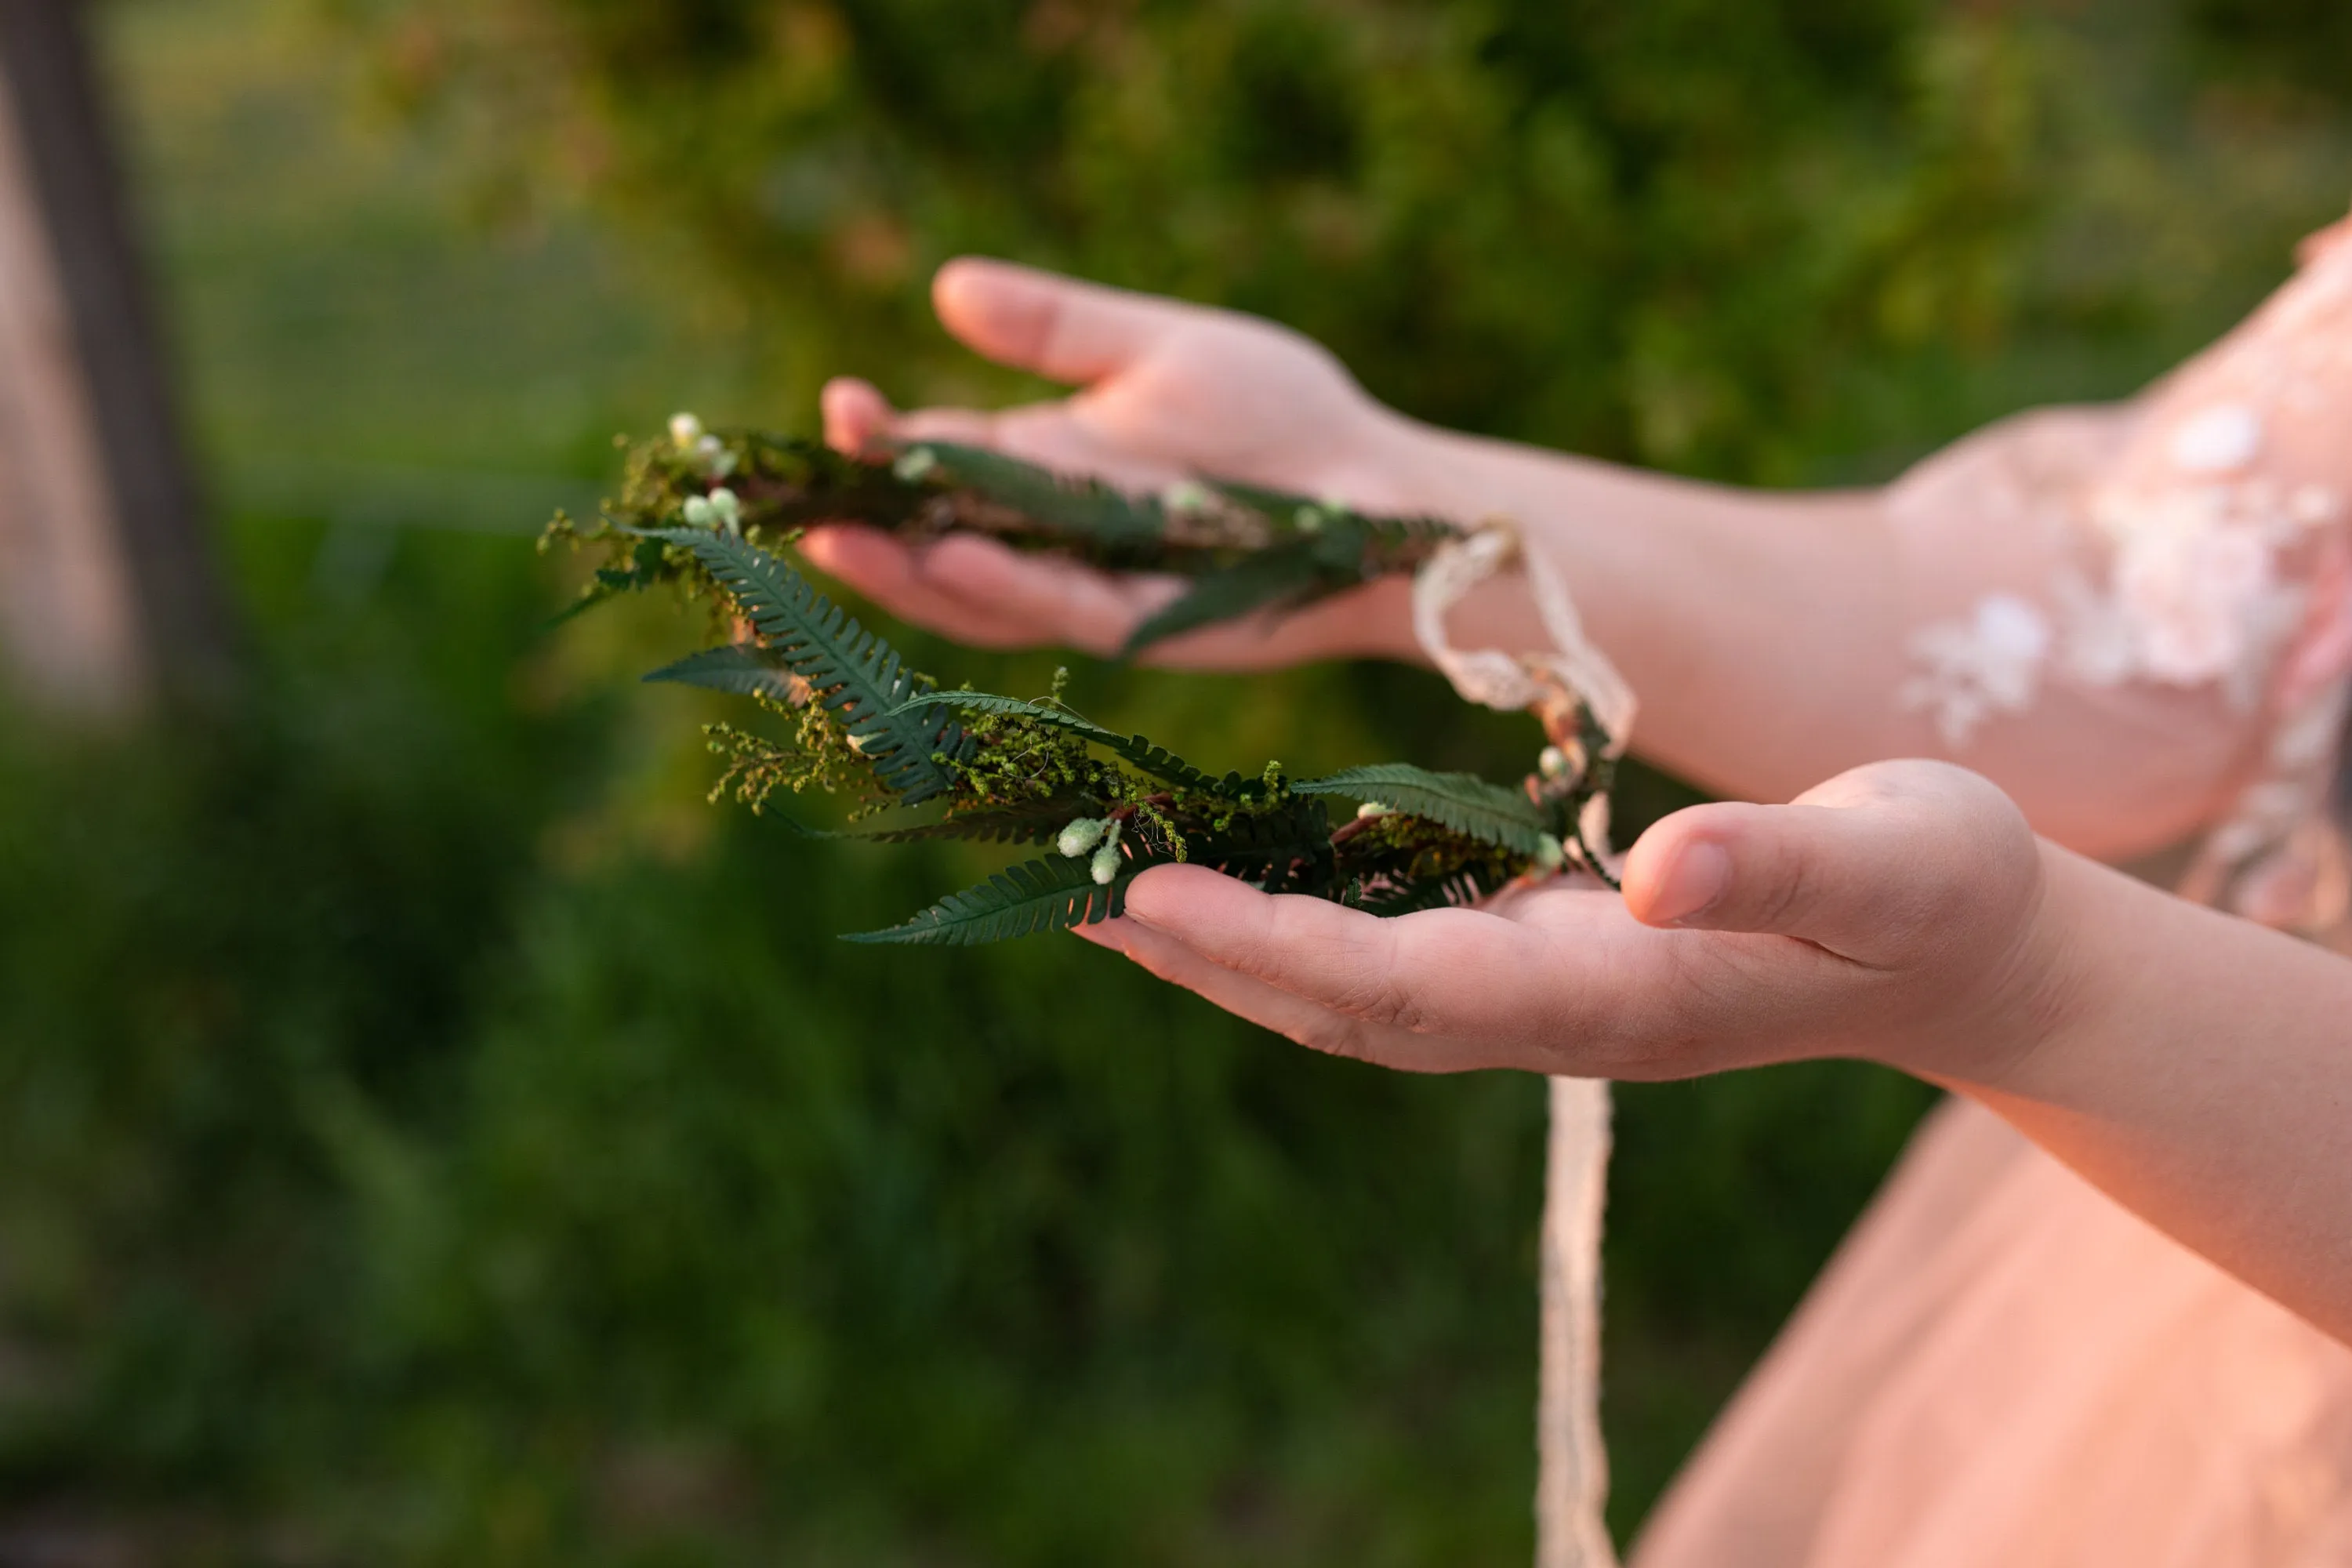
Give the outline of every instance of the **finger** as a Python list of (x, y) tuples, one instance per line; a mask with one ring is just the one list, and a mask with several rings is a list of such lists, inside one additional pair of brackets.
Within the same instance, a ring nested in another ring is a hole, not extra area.
[(1550, 1046), (1580, 1044), (1580, 1008), (1571, 997), (1549, 998), (1564, 971), (1560, 952), (1546, 932), (1481, 911), (1450, 909), (1385, 920), (1315, 897), (1266, 895), (1205, 868), (1177, 867), (1154, 870), (1132, 885), (1126, 905), (1129, 920), (1169, 936), (1208, 962), (1377, 1028), (1454, 1042), (1449, 1053), (1458, 1066), (1532, 1065)]
[(1160, 979), (1186, 988), (1229, 1013), (1321, 1053), (1406, 1071), (1436, 1072), (1461, 1070), (1493, 1064), (1465, 1057), (1460, 1041), (1420, 1035), (1343, 1014), (1211, 961), (1166, 933), (1130, 919), (1122, 919), (1099, 925), (1074, 928), (1082, 938), (1120, 952)]
[(1793, 936), (1874, 967), (1910, 962), (1926, 944), (1968, 934), (1979, 911), (2017, 908), (1997, 879), (2039, 877), (2039, 857), (2015, 807), (1993, 786), (1967, 771), (1935, 763), (1897, 763), (1854, 770), (1785, 807), (1717, 803), (1679, 812), (1654, 826), (1629, 853), (1624, 878), (1625, 902), (1635, 917), (1650, 924)]
[(934, 309), (948, 330), (977, 352), (1000, 362), (1064, 382), (1087, 384), (1110, 374), (1139, 357), (1197, 308), (988, 258), (961, 258), (943, 265), (933, 282)]
[(924, 550), (911, 547), (878, 531), (856, 525), (837, 525), (810, 531), (798, 546), (806, 560), (891, 615), (976, 647), (1024, 647), (1043, 640), (1037, 627), (1003, 617), (930, 581), (919, 568)]
[(1116, 652), (1140, 620), (1183, 591), (1178, 579), (1156, 575), (1111, 576), (1059, 555), (1022, 552), (997, 540), (973, 535), (950, 535), (920, 552), (915, 568), (927, 586), (955, 598), (971, 611), (1028, 628), (1033, 638), (1055, 640), (1100, 656)]
[(856, 377), (835, 377), (825, 383), (819, 399), (824, 438), (827, 446), (847, 456), (865, 455), (887, 434), (895, 416), (892, 407), (880, 392), (869, 383)]

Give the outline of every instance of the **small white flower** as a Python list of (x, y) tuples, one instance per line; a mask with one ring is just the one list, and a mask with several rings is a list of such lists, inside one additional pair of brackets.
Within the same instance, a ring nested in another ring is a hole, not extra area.
[(715, 525), (716, 514), (712, 501), (708, 496), (695, 495), (688, 498), (683, 504), (682, 510), (686, 521), (691, 526), (698, 528), (709, 528)]
[(1359, 820), (1375, 820), (1393, 814), (1391, 807), (1377, 802), (1365, 802), (1360, 805), (1356, 814)]
[(668, 421), (668, 430), (675, 446), (681, 450), (688, 450), (696, 447), (704, 436), (704, 428), (700, 420), (692, 413), (681, 412), (673, 415)]
[(1080, 817), (1065, 826), (1056, 840), (1057, 850), (1063, 856), (1074, 858), (1089, 854), (1103, 837), (1108, 824), (1106, 820)]
[(899, 479), (911, 483), (921, 481), (940, 467), (939, 458), (929, 447), (918, 446), (906, 451), (893, 463), (893, 471)]

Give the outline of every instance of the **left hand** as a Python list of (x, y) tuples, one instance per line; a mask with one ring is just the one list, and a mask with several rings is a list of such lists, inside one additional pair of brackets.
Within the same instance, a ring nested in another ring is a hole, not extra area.
[(1567, 1076), (1662, 1080), (1809, 1056), (1867, 1056), (1935, 1079), (1989, 1081), (2032, 1050), (2064, 1009), (2068, 940), (2047, 916), (2045, 851), (2007, 797), (1976, 774), (1937, 762), (1895, 762), (1860, 767), (1782, 806), (1716, 804), (1687, 809), (1652, 826), (1629, 854), (1623, 896), (1564, 881), (1507, 891), (1484, 906), (1381, 919), (1316, 898), (1266, 895), (1207, 868), (1168, 866), (1136, 879), (1120, 919), (1079, 932), (1237, 1014), (1316, 1049), (1418, 1072), (1508, 1068)]

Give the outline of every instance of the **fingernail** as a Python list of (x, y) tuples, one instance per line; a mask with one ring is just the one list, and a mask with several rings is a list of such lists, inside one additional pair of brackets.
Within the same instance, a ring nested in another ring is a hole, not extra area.
[(1730, 885), (1732, 868), (1730, 858), (1722, 846), (1702, 839), (1685, 847), (1666, 870), (1650, 917), (1657, 924), (1680, 924), (1706, 911), (1722, 897)]

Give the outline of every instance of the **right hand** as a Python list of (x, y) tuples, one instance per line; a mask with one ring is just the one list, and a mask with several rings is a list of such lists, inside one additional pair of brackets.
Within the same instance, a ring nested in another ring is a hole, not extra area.
[[(1252, 317), (1094, 285), (998, 261), (965, 258), (947, 264), (934, 279), (934, 308), (950, 332), (990, 359), (1080, 386), (1067, 398), (995, 412), (943, 408), (898, 413), (871, 384), (846, 377), (827, 384), (822, 400), (826, 441), (845, 453), (869, 453), (883, 440), (936, 439), (982, 447), (1132, 489), (1153, 489), (1197, 475), (1251, 482), (1381, 510), (1405, 504), (1386, 471), (1412, 427), (1371, 399), (1328, 353), (1299, 334)], [(968, 644), (995, 648), (1061, 644), (1100, 654), (1115, 651), (1136, 625), (1182, 591), (1172, 576), (1113, 574), (969, 534), (911, 546), (874, 529), (842, 525), (813, 530), (802, 542), (808, 559), (894, 615)], [(1409, 656), (1412, 647), (1404, 583), (1379, 582), (1277, 618), (1260, 616), (1172, 638), (1150, 650), (1152, 662), (1202, 668), (1255, 668), (1344, 655)]]

